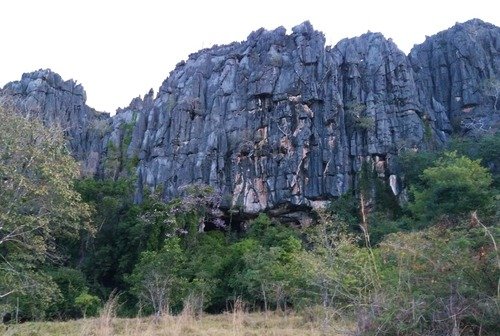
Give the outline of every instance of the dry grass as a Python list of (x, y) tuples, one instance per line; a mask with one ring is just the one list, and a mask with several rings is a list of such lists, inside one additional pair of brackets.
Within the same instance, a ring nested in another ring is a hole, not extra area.
[(0, 334), (7, 336), (132, 336), (140, 335), (145, 336), (276, 336), (330, 335), (328, 336), (347, 335), (353, 329), (352, 325), (338, 321), (329, 324), (325, 330), (325, 324), (321, 322), (321, 312), (300, 316), (293, 313), (274, 312), (258, 313), (248, 313), (244, 303), (240, 298), (235, 301), (231, 312), (217, 315), (202, 314), (200, 309), (191, 300), (186, 300), (182, 313), (175, 316), (169, 315), (149, 317), (125, 318), (117, 318), (118, 297), (112, 294), (97, 318), (86, 319), (64, 322), (31, 322), (22, 324), (5, 326), (0, 324)]
[(188, 312), (175, 316), (171, 316), (125, 319), (106, 316), (101, 315), (99, 318), (87, 319), (65, 322), (51, 322), (27, 323), (19, 325), (0, 326), (0, 334), (7, 336), (21, 335), (34, 336), (133, 336), (137, 335), (150, 336), (188, 336), (192, 335), (215, 336), (268, 336), (339, 335), (347, 335), (351, 326), (337, 321), (334, 326), (327, 331), (321, 332), (321, 325), (310, 322), (306, 322), (303, 317), (293, 314), (284, 315), (283, 313), (245, 313), (242, 307), (237, 307), (233, 312), (217, 315), (207, 315), (196, 317)]

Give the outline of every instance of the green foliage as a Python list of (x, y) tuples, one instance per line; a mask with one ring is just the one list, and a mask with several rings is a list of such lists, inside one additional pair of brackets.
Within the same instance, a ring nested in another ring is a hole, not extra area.
[(132, 139), (132, 135), (135, 124), (135, 120), (129, 123), (124, 123), (121, 128), (123, 133), (123, 141), (122, 139), (123, 146), (122, 146), (124, 150), (130, 145)]
[(93, 205), (96, 210), (93, 220), (99, 224), (95, 237), (86, 237), (85, 242), (85, 251), (82, 262), (84, 271), (94, 288), (101, 293), (101, 298), (106, 298), (112, 290), (125, 288), (123, 274), (130, 273), (143, 248), (147, 233), (146, 229), (141, 224), (138, 218), (140, 212), (138, 207), (132, 203), (133, 186), (131, 181), (122, 179), (115, 181), (101, 181), (90, 179), (86, 179), (78, 182), (76, 186), (85, 201)]
[(186, 278), (189, 279), (188, 287), (188, 291), (191, 296), (198, 298), (199, 309), (209, 309), (215, 311), (222, 309), (226, 305), (227, 294), (224, 290), (224, 282), (227, 281), (227, 274), (224, 274), (225, 268), (228, 261), (230, 252), (227, 239), (222, 232), (215, 231), (211, 231), (200, 235), (196, 246), (185, 250), (187, 263), (183, 273)]
[(83, 273), (79, 270), (67, 267), (54, 267), (48, 271), (48, 273), (58, 288), (59, 294), (57, 298), (55, 299), (47, 310), (47, 317), (51, 319), (65, 320), (67, 319), (81, 317), (80, 313), (81, 311), (79, 307), (75, 303), (75, 298), (79, 296), (83, 291), (87, 291), (87, 282)]
[(370, 240), (373, 245), (379, 244), (388, 234), (397, 232), (406, 231), (410, 231), (416, 227), (415, 220), (406, 216), (403, 216), (395, 218), (386, 214), (386, 213), (380, 211), (376, 211), (369, 215), (370, 231)]
[(146, 311), (153, 312), (158, 316), (179, 308), (185, 295), (187, 284), (187, 280), (182, 275), (182, 271), (185, 267), (186, 259), (180, 245), (180, 238), (173, 237), (166, 240), (163, 248), (159, 251), (148, 251), (142, 252), (139, 261), (128, 279), (132, 287), (132, 290), (146, 309)]
[[(377, 176), (369, 164), (366, 161), (361, 168), (359, 183), (359, 192), (364, 194), (366, 199), (368, 194), (373, 203), (368, 217), (371, 244), (378, 244), (386, 234), (404, 229), (407, 229), (404, 218), (402, 220), (403, 212), (389, 186), (381, 179)], [(362, 221), (361, 215), (360, 200), (353, 192), (349, 192), (331, 201), (328, 211), (338, 220), (346, 224), (348, 231), (354, 234), (358, 234), (362, 233), (360, 225)]]
[(361, 222), (359, 206), (359, 201), (353, 192), (347, 192), (347, 193), (331, 201), (329, 207), (329, 211), (337, 217), (341, 221), (347, 225), (352, 231), (357, 232), (359, 229), (359, 223)]
[[(240, 283), (252, 299), (262, 302), (266, 311), (270, 307), (278, 309), (282, 308), (286, 309), (288, 303), (293, 303), (293, 299), (299, 289), (297, 285), (297, 278), (299, 274), (300, 266), (294, 257), (302, 250), (301, 242), (297, 238), (290, 235), (286, 238), (280, 234), (278, 239), (271, 245), (265, 245), (256, 244), (255, 248), (246, 251), (242, 257), (245, 267), (242, 273), (238, 274)], [(266, 243), (265, 240), (260, 243)]]
[(118, 171), (120, 166), (120, 154), (119, 150), (113, 141), (110, 139), (107, 144), (106, 149), (107, 149), (107, 153), (106, 158), (104, 164), (105, 170), (105, 174), (106, 176), (110, 176), (114, 178)]
[(97, 314), (98, 308), (100, 304), (100, 299), (96, 296), (89, 294), (85, 291), (84, 291), (74, 299), (74, 303), (81, 311), (83, 317), (86, 318), (89, 314), (90, 316), (94, 316)]
[(59, 295), (57, 287), (44, 269), (45, 266), (59, 260), (64, 256), (57, 242), (63, 239), (78, 239), (81, 232), (93, 232), (89, 220), (92, 209), (82, 201), (80, 194), (74, 190), (74, 181), (78, 174), (78, 165), (68, 153), (61, 129), (44, 127), (39, 121), (25, 118), (14, 112), (0, 108), (0, 197), (0, 299), (12, 307), (18, 300), (25, 316), (33, 318), (44, 318), (47, 308)]
[(487, 169), (481, 166), (479, 161), (474, 161), (466, 157), (457, 155), (456, 152), (448, 152), (439, 158), (434, 166), (425, 169), (421, 176), (423, 187), (416, 187), (412, 189), (414, 200), (409, 206), (414, 215), (425, 220), (432, 220), (442, 216), (457, 217), (455, 216), (466, 214), (473, 210), (486, 211), (492, 205), (492, 197), (490, 187), (492, 181), (491, 176)]
[(402, 172), (404, 176), (404, 181), (406, 185), (416, 186), (420, 186), (424, 184), (423, 180), (421, 179), (421, 175), (424, 170), (432, 166), (439, 156), (439, 152), (430, 152), (426, 151), (420, 152), (410, 150), (405, 152), (398, 157), (398, 163)]
[(121, 177), (124, 173), (128, 176), (133, 176), (134, 174), (133, 170), (137, 165), (139, 161), (137, 155), (132, 155), (132, 157), (128, 157), (128, 149), (132, 141), (134, 127), (136, 123), (137, 115), (135, 112), (130, 122), (121, 124), (120, 126), (121, 134), (121, 142), (114, 142), (111, 138), (106, 145), (107, 153), (105, 163), (105, 175), (115, 179)]
[(183, 240), (190, 239), (188, 234), (181, 235), (181, 245), (187, 261), (181, 275), (185, 281), (185, 295), (198, 298), (198, 303), (201, 308), (205, 307), (208, 311), (217, 312), (226, 308), (228, 300), (232, 301), (239, 297), (243, 297), (255, 306), (266, 307), (286, 306), (295, 290), (292, 284), (293, 277), (291, 273), (295, 250), (302, 248), (301, 243), (292, 230), (273, 222), (266, 215), (260, 215), (257, 219), (249, 223), (250, 229), (245, 237), (232, 243), (222, 232), (213, 231), (204, 233), (197, 233), (196, 245), (182, 243)]
[[(489, 169), (493, 176), (494, 182), (493, 186), (498, 189), (500, 181), (500, 171), (498, 167), (500, 167), (500, 132), (495, 134), (485, 135), (478, 137), (455, 137), (448, 146), (447, 151), (456, 151), (458, 155), (465, 156), (473, 160), (481, 160), (481, 164)], [(431, 151), (416, 151), (408, 150), (398, 157), (398, 163), (404, 175), (406, 185), (422, 185), (421, 175), (424, 170), (434, 165), (436, 161), (444, 152), (439, 150)]]
[(397, 334), (417, 335), (428, 334), (451, 335), (461, 330), (465, 334), (476, 334), (480, 329), (483, 334), (494, 334), (497, 327), (499, 313), (497, 293), (497, 288), (500, 275), (498, 253), (489, 235), (485, 235), (485, 229), (493, 232), (491, 237), (499, 238), (499, 228), (477, 228), (447, 230), (440, 228), (432, 228), (419, 232), (399, 233), (388, 236), (381, 245), (380, 256), (384, 262), (382, 289), (372, 298), (371, 307), (363, 310), (360, 332), (365, 335), (386, 334)]
[(346, 121), (347, 125), (359, 130), (373, 130), (375, 127), (375, 121), (372, 116), (366, 115), (366, 105), (362, 103), (356, 102), (351, 102), (346, 104), (345, 108), (346, 116)]
[[(160, 190), (145, 196), (143, 203), (136, 205), (132, 203), (133, 181), (121, 179), (114, 181), (97, 181), (89, 179), (80, 181), (77, 186), (84, 199), (95, 205), (96, 211), (94, 221), (101, 224), (95, 238), (88, 239), (85, 243), (86, 248), (83, 260), (83, 269), (91, 284), (92, 289), (104, 300), (114, 288), (125, 293), (120, 297), (127, 303), (120, 306), (122, 313), (134, 316), (139, 299), (144, 300), (138, 293), (130, 290), (130, 274), (141, 264), (140, 259), (141, 253), (161, 253), (168, 239), (179, 236), (182, 253), (195, 254), (204, 262), (193, 260), (193, 267), (184, 267), (182, 276), (189, 280), (185, 291), (200, 293), (205, 297), (204, 302), (216, 292), (211, 282), (218, 282), (216, 277), (206, 270), (200, 270), (195, 267), (207, 267), (211, 261), (197, 252), (200, 248), (206, 256), (211, 254), (206, 235), (199, 232), (201, 225), (213, 218), (215, 212), (214, 204), (217, 200), (212, 188), (200, 185), (188, 186), (183, 189), (184, 195), (182, 202), (179, 198), (166, 204), (162, 199)], [(172, 308), (179, 308), (179, 299)]]
[(492, 135), (487, 135), (476, 138), (454, 138), (450, 145), (450, 150), (456, 151), (458, 154), (466, 156), (474, 160), (481, 160), (481, 164), (485, 167), (489, 168), (493, 178), (493, 185), (497, 190), (500, 189), (500, 132)]
[(61, 294), (57, 285), (47, 273), (24, 262), (16, 264), (11, 263), (7, 265), (13, 268), (7, 270), (6, 265), (2, 265), (2, 272), (0, 272), (0, 279), (3, 290), (16, 290), (2, 298), (2, 303), (7, 310), (12, 312), (17, 309), (19, 312), (19, 319), (41, 320), (46, 318), (49, 310), (60, 296)]
[(376, 123), (375, 125), (375, 120), (371, 117), (367, 116), (363, 116), (358, 118), (355, 120), (355, 127), (360, 129), (363, 130), (374, 130)]
[(259, 242), (262, 246), (268, 247), (277, 246), (283, 244), (290, 238), (296, 238), (296, 232), (292, 229), (288, 227), (283, 225), (276, 221), (273, 221), (266, 215), (262, 213), (255, 219), (250, 221), (249, 226), (247, 238), (252, 238)]
[(301, 268), (306, 285), (308, 295), (303, 295), (303, 299), (307, 299), (307, 305), (320, 305), (326, 308), (337, 308), (348, 307), (363, 302), (371, 294), (375, 287), (375, 279), (373, 266), (367, 249), (359, 247), (357, 243), (358, 238), (348, 232), (348, 224), (336, 216), (322, 213), (318, 222), (311, 231), (308, 236), (311, 246), (310, 250), (303, 252), (300, 257)]

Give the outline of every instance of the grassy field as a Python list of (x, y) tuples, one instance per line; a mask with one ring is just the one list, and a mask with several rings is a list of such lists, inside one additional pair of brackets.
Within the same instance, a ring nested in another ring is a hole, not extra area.
[(206, 315), (196, 318), (186, 314), (175, 316), (167, 316), (159, 318), (137, 318), (131, 319), (98, 317), (100, 318), (86, 319), (64, 322), (32, 322), (16, 325), (0, 326), (0, 334), (7, 336), (21, 335), (36, 336), (107, 336), (115, 335), (124, 336), (138, 335), (149, 336), (182, 336), (186, 335), (227, 336), (231, 335), (238, 336), (259, 336), (263, 335), (284, 336), (321, 335), (347, 335), (350, 327), (340, 322), (329, 323), (327, 327), (315, 322), (307, 322), (302, 316), (290, 315), (285, 316), (281, 313), (229, 313), (217, 315)]

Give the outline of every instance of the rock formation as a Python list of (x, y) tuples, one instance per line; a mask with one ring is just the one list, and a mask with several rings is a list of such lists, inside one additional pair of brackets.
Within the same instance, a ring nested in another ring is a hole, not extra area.
[(425, 108), (426, 115), (434, 121), (437, 129), (448, 134), (453, 131), (463, 134), (475, 134), (498, 129), (500, 118), (499, 112), (500, 106), (500, 38), (499, 27), (489, 24), (477, 19), (473, 19), (463, 24), (458, 24), (447, 30), (427, 38), (425, 42), (414, 47), (410, 53), (409, 58), (416, 80), (419, 85), (419, 98)]
[(86, 173), (111, 178), (133, 174), (137, 175), (137, 201), (141, 200), (142, 190), (162, 187), (165, 199), (175, 197), (182, 186), (194, 183), (207, 183), (223, 193), (223, 207), (250, 214), (265, 210), (284, 213), (303, 208), (319, 207), (327, 200), (355, 188), (363, 161), (370, 163), (380, 177), (386, 180), (396, 195), (402, 188), (394, 158), (404, 149), (434, 147), (444, 145), (452, 132), (485, 132), (498, 129), (500, 28), (477, 20), (471, 20), (427, 39), (423, 44), (415, 46), (408, 57), (390, 40), (378, 33), (368, 33), (359, 37), (341, 40), (335, 47), (325, 47), (325, 37), (307, 22), (295, 27), (288, 36), (284, 27), (269, 31), (262, 29), (252, 33), (246, 41), (202, 50), (189, 56), (188, 60), (179, 63), (162, 85), (156, 97), (150, 91), (143, 99), (135, 98), (128, 108), (119, 109), (113, 118), (85, 106), (85, 94), (81, 86), (72, 81), (62, 81), (60, 77), (47, 69), (24, 75), (21, 81), (8, 84), (0, 93), (0, 100), (13, 102), (28, 114), (37, 114), (48, 124), (59, 123), (67, 130), (71, 149)]
[(66, 134), (72, 154), (81, 164), (82, 173), (86, 175), (94, 175), (98, 168), (102, 151), (102, 138), (109, 128), (110, 118), (108, 113), (98, 112), (86, 105), (86, 93), (81, 85), (72, 80), (63, 81), (59, 75), (49, 70), (41, 70), (30, 73), (24, 73), (20, 81), (8, 83), (0, 92), (0, 104), (8, 105), (28, 116), (40, 118), (45, 124), (53, 126), (60, 126)]

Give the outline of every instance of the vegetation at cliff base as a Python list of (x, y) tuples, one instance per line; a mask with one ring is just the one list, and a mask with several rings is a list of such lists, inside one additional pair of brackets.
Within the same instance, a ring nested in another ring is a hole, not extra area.
[[(363, 165), (358, 189), (335, 200), (324, 210), (310, 214), (314, 221), (309, 225), (297, 226), (287, 225), (263, 213), (247, 220), (233, 218), (220, 208), (223, 195), (208, 185), (198, 184), (183, 187), (180, 198), (164, 202), (161, 190), (150, 192), (139, 205), (133, 202), (135, 180), (122, 178), (114, 180), (79, 179), (77, 163), (68, 155), (60, 129), (46, 129), (39, 122), (0, 110), (0, 202), (0, 307), (11, 324), (3, 329), (23, 332), (31, 324), (17, 325), (19, 321), (61, 321), (85, 317), (79, 326), (90, 333), (131, 335), (139, 330), (152, 335), (168, 330), (173, 334), (190, 335), (219, 323), (236, 334), (267, 334), (263, 325), (290, 331), (286, 334), (332, 335), (349, 332), (363, 335), (495, 335), (499, 332), (500, 260), (497, 241), (499, 234), (497, 146), (477, 147), (477, 143), (499, 144), (498, 134), (472, 142), (457, 140), (442, 152), (407, 152), (399, 160), (406, 188), (404, 201), (398, 200), (368, 162)], [(79, 334), (69, 329), (52, 334)], [(42, 328), (65, 328), (48, 323)], [(39, 334), (51, 334), (40, 329)], [(207, 315), (221, 313), (219, 317)]]

